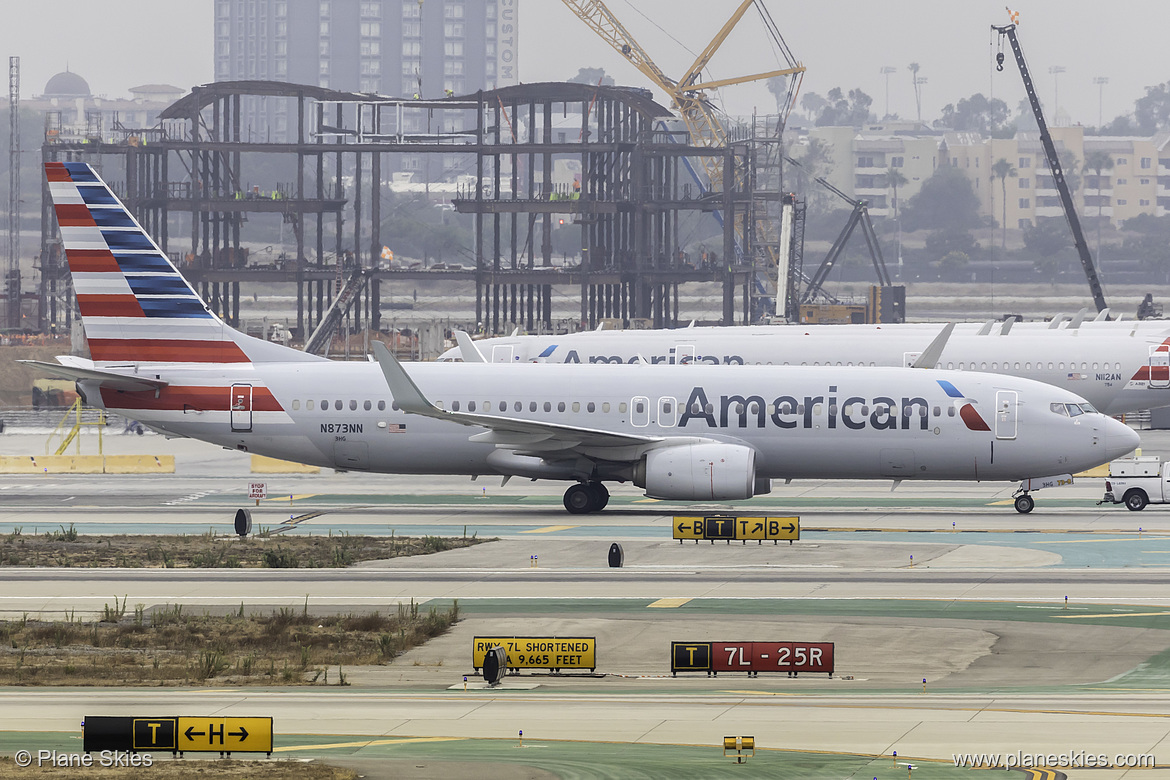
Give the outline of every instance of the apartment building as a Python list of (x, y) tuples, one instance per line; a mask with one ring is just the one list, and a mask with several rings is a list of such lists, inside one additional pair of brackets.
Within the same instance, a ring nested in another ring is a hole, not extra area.
[[(462, 94), (518, 83), (518, 0), (255, 0), (215, 0), (214, 56), (216, 80), (270, 80), (312, 85), (336, 90), (406, 97), (440, 98), (449, 93)], [(256, 139), (287, 140), (290, 136), (290, 102), (280, 98), (253, 98), (241, 109), (246, 135)]]
[[(964, 173), (979, 198), (981, 214), (999, 222), (1006, 217), (1007, 227), (1021, 229), (1048, 217), (1063, 217), (1063, 209), (1038, 133), (1020, 133), (1010, 139), (986, 138), (974, 133), (934, 130), (910, 121), (869, 125), (859, 130), (851, 127), (817, 127), (808, 131), (808, 140), (816, 140), (825, 146), (831, 169), (825, 179), (852, 197), (868, 200), (873, 216), (892, 216), (894, 191), (887, 171), (899, 170), (906, 179), (896, 193), (903, 203), (918, 192), (939, 165), (948, 165)], [(1051, 127), (1054, 143), (1065, 164), (1066, 179), (1075, 187), (1074, 197), (1083, 218), (1100, 216), (1115, 225), (1140, 214), (1161, 216), (1170, 213), (1170, 132), (1148, 137), (1086, 136), (1080, 126)], [(1098, 175), (1084, 164), (1100, 153), (1111, 161)], [(1001, 179), (993, 170), (999, 160), (1007, 160), (1014, 172)]]

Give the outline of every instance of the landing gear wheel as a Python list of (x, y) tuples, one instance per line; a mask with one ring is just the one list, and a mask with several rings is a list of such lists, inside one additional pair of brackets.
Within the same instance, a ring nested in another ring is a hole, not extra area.
[(1123, 500), (1128, 510), (1133, 511), (1141, 511), (1148, 503), (1148, 499), (1145, 493), (1140, 490), (1135, 489), (1129, 491), (1124, 495)]
[(594, 511), (599, 511), (605, 508), (608, 503), (610, 496), (609, 492), (602, 482), (593, 482), (588, 485), (595, 492), (596, 502)]
[(1015, 497), (1015, 508), (1017, 512), (1025, 514), (1031, 512), (1035, 505), (1034, 499), (1029, 494), (1025, 493)]
[(566, 509), (573, 514), (584, 514), (593, 511), (597, 504), (597, 494), (589, 485), (577, 483), (571, 486), (565, 491), (563, 502)]

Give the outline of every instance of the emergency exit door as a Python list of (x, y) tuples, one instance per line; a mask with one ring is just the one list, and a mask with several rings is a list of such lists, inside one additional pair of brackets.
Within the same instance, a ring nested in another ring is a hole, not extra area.
[(996, 417), (995, 430), (997, 439), (1015, 439), (1017, 430), (1018, 392), (1001, 390), (996, 392)]
[(1159, 345), (1150, 349), (1149, 358), (1149, 387), (1156, 389), (1170, 388), (1170, 353), (1165, 345)]
[(250, 432), (252, 428), (252, 399), (253, 387), (249, 384), (233, 384), (230, 389), (230, 416), (232, 432)]

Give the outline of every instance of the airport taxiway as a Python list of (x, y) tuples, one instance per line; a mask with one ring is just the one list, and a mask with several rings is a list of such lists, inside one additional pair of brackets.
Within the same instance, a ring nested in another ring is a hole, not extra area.
[[(464, 618), (452, 631), (385, 666), (346, 670), (351, 686), (307, 689), (7, 690), (0, 730), (66, 744), (85, 715), (173, 710), (277, 716), (284, 755), (372, 755), (418, 737), (452, 739), (450, 757), (474, 758), (477, 739), (512, 739), (521, 728), (533, 739), (714, 746), (726, 734), (754, 734), (762, 747), (943, 759), (960, 752), (1057, 752), (1160, 753), (1170, 760), (1170, 511), (1154, 506), (1135, 514), (1119, 506), (1096, 506), (1103, 480), (1081, 480), (1071, 488), (1037, 493), (1037, 511), (1019, 516), (1009, 504), (1012, 486), (950, 483), (915, 485), (809, 483), (784, 486), (745, 505), (688, 506), (646, 501), (634, 488), (617, 488), (610, 509), (598, 515), (570, 516), (560, 508), (560, 486), (539, 483), (349, 474), (251, 476), (246, 456), (195, 443), (148, 437), (108, 437), (106, 449), (175, 453), (178, 473), (167, 476), (15, 476), (0, 479), (0, 533), (37, 533), (70, 525), (85, 533), (220, 533), (217, 543), (232, 544), (230, 522), (251, 481), (267, 482), (270, 499), (253, 508), (255, 525), (276, 532), (260, 544), (277, 544), (284, 533), (475, 534), (500, 540), (433, 556), (366, 563), (346, 570), (86, 570), (5, 568), (0, 584), (0, 611), (6, 616), (98, 611), (116, 596), (152, 609), (179, 602), (195, 609), (302, 607), (323, 611), (385, 609), (410, 599), (440, 608), (459, 600)], [(778, 637), (838, 643), (835, 677), (668, 676), (670, 640), (739, 640)], [(506, 690), (461, 690), (473, 635), (596, 635), (602, 678), (526, 675)], [(681, 544), (671, 539), (672, 514), (726, 511), (801, 516), (802, 539), (793, 545)], [(1145, 453), (1170, 452), (1170, 435), (1146, 434)], [(625, 548), (625, 567), (606, 566), (607, 547), (616, 540)], [(33, 437), (4, 435), (0, 451), (33, 447)], [(1083, 770), (1095, 778), (1122, 777), (1120, 770)], [(1160, 770), (1132, 770), (1131, 777), (1167, 776)]]

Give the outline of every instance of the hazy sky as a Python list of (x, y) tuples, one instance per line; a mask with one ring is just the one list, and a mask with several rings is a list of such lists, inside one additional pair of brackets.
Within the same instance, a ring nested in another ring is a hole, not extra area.
[[(1013, 109), (1025, 94), (1009, 52), (1006, 71), (995, 75), (990, 24), (1006, 22), (1005, 0), (820, 0), (816, 2), (764, 0), (793, 53), (808, 69), (802, 90), (823, 94), (835, 86), (861, 88), (874, 98), (872, 109), (880, 116), (886, 108), (884, 65), (898, 69), (889, 78), (889, 109), (907, 119), (916, 115), (908, 63), (921, 65), (924, 119), (935, 119), (943, 105), (980, 91), (1006, 100)], [(0, 37), (0, 56), (19, 55), (22, 59), (22, 95), (40, 94), (49, 77), (67, 66), (87, 78), (94, 93), (127, 98), (129, 86), (160, 81), (186, 88), (212, 79), (212, 0), (54, 0), (50, 2), (5, 1)], [(1109, 77), (1103, 96), (1105, 122), (1130, 109), (1147, 86), (1170, 80), (1165, 38), (1170, 27), (1170, 1), (1135, 0), (1109, 5), (1096, 0), (1021, 0), (1012, 6), (1021, 13), (1020, 36), (1041, 97), (1050, 111), (1054, 97), (1053, 65), (1067, 69), (1059, 77), (1059, 105), (1076, 123), (1097, 124), (1099, 89), (1093, 78)], [(646, 79), (592, 33), (558, 0), (518, 0), (521, 14), (520, 74), (525, 82), (569, 78), (582, 66), (602, 66), (621, 83), (648, 86)], [(731, 0), (607, 0), (611, 8), (668, 74), (680, 74), (704, 45), (738, 3)], [(722, 78), (779, 67), (754, 8), (710, 66), (711, 77)], [(731, 114), (773, 110), (774, 102), (762, 85), (728, 88), (720, 97)]]

